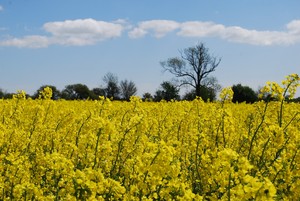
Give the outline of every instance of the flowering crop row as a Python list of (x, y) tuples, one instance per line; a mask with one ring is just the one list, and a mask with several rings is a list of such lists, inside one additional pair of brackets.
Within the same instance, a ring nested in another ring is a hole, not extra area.
[[(204, 103), (200, 98), (190, 102), (161, 102), (157, 103), (145, 102), (134, 96), (130, 102), (111, 102), (108, 98), (95, 101), (52, 101), (49, 89), (45, 89), (39, 100), (24, 99), (24, 94), (20, 93), (11, 100), (0, 100), (0, 200), (203, 200), (294, 200), (300, 198), (300, 108), (298, 104), (281, 101), (267, 103), (259, 102), (251, 105), (227, 103), (224, 98), (223, 102), (213, 103)], [(222, 97), (228, 97), (229, 91)]]

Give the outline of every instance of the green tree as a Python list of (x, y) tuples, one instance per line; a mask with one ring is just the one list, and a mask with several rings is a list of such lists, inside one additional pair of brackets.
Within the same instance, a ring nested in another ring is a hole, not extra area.
[(153, 101), (154, 98), (153, 97), (151, 94), (152, 93), (147, 92), (143, 94), (142, 100), (145, 101)]
[(93, 87), (92, 92), (95, 96), (95, 100), (96, 99), (100, 96), (105, 96), (105, 89), (98, 87), (99, 88), (94, 88)]
[(216, 70), (221, 60), (221, 59), (211, 55), (208, 48), (202, 43), (192, 47), (187, 48), (180, 52), (181, 56), (177, 57), (169, 58), (168, 60), (161, 62), (161, 65), (165, 71), (167, 71), (174, 75), (178, 80), (180, 82), (180, 86), (184, 85), (188, 85), (195, 89), (196, 96), (202, 97), (203, 93), (202, 90), (205, 89), (205, 85), (204, 81), (208, 76), (211, 73)]
[(287, 101), (290, 102), (300, 103), (300, 97), (296, 97), (298, 98), (294, 98), (290, 100)]
[(14, 94), (12, 93), (4, 93), (4, 97), (2, 98), (7, 99), (12, 99)]
[(241, 102), (252, 103), (258, 100), (258, 97), (254, 90), (248, 86), (244, 86), (240, 84), (239, 84), (231, 86), (234, 93), (232, 101), (235, 102)]
[(8, 93), (5, 91), (3, 91), (0, 87), (0, 100), (1, 98), (6, 99), (11, 99), (13, 97), (13, 93)]
[[(205, 84), (201, 85), (201, 91), (202, 93), (201, 98), (205, 101), (211, 100), (210, 101), (216, 100), (217, 93), (221, 90), (221, 86), (218, 82), (218, 80), (214, 77), (208, 77), (203, 80), (203, 83)], [(186, 93), (183, 97), (184, 100), (193, 100), (197, 97), (195, 88), (194, 90), (193, 88), (192, 90)]]
[(159, 101), (164, 100), (169, 101), (173, 99), (174, 100), (179, 100), (180, 98), (179, 93), (179, 89), (174, 85), (170, 82), (166, 81), (161, 84), (161, 89), (160, 89), (155, 92), (154, 99), (155, 101)]
[[(211, 88), (213, 87), (201, 86), (202, 87), (201, 89), (202, 93), (201, 98), (205, 101), (211, 100), (210, 101), (216, 100), (216, 93), (215, 89)], [(184, 100), (194, 100), (197, 96), (196, 97), (196, 92), (193, 88), (193, 90), (187, 92), (183, 97)]]
[(1, 88), (0, 89), (0, 98), (4, 98), (5, 94)]
[(67, 100), (86, 99), (87, 99), (91, 97), (92, 95), (91, 91), (89, 89), (86, 85), (82, 84), (74, 84), (70, 85), (67, 85), (63, 91), (62, 92), (62, 98), (63, 98)]

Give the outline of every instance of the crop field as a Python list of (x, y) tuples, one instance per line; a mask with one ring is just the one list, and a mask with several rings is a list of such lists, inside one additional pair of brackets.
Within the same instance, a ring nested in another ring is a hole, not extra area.
[[(276, 101), (247, 104), (243, 103), (235, 104), (230, 102), (230, 90), (223, 90), (220, 102), (206, 103), (199, 98), (193, 101), (143, 102), (137, 97), (132, 97), (130, 102), (112, 101), (106, 98), (95, 101), (79, 101), (51, 100), (51, 90), (45, 89), (38, 100), (26, 99), (24, 93), (20, 92), (10, 100), (0, 100), (0, 200), (297, 200), (300, 196), (300, 105), (296, 103), (288, 103), (280, 98)], [(264, 88), (265, 92), (273, 88), (272, 92), (283, 92), (273, 83)], [(299, 85), (292, 85), (291, 81), (285, 85), (291, 90)]]

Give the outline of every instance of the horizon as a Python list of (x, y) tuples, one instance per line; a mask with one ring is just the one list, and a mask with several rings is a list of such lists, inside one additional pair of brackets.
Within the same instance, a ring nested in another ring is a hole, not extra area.
[[(0, 89), (14, 94), (17, 90), (22, 90), (31, 95), (42, 85), (54, 85), (61, 91), (66, 85), (79, 83), (87, 85), (91, 89), (103, 85), (102, 78), (106, 73), (110, 72), (118, 76), (119, 81), (125, 79), (132, 80), (138, 88), (138, 96), (148, 92), (153, 95), (163, 81), (170, 81), (173, 75), (162, 72), (162, 68), (159, 63), (172, 57), (180, 56), (179, 50), (193, 46), (202, 41), (212, 54), (222, 58), (220, 65), (211, 75), (217, 78), (221, 87), (227, 87), (238, 84), (251, 87), (255, 91), (269, 81), (280, 83), (288, 75), (293, 73), (300, 74), (300, 62), (298, 52), (300, 52), (300, 14), (298, 10), (300, 3), (296, 0), (292, 0), (288, 2), (273, 1), (269, 0), (245, 2), (231, 0), (224, 2), (214, 0), (209, 2), (193, 0), (186, 2), (167, 0), (163, 2), (156, 0), (150, 2), (133, 0), (125, 2), (114, 0), (108, 2), (100, 0), (92, 0), (88, 2), (66, 0), (62, 2), (58, 0), (38, 2), (32, 0), (16, 1), (2, 0), (0, 4), (0, 70), (2, 77), (0, 81)], [(295, 97), (300, 96), (299, 89)], [(181, 94), (186, 91), (182, 87)]]

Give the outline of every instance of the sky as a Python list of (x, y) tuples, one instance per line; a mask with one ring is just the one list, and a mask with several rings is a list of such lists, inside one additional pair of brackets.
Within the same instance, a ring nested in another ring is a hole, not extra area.
[[(287, 75), (294, 73), (300, 74), (300, 0), (292, 0), (194, 0), (87, 0), (0, 0), (0, 87), (3, 91), (12, 92), (23, 90), (32, 95), (41, 85), (53, 85), (62, 91), (66, 85), (79, 83), (87, 85), (90, 89), (104, 85), (103, 78), (108, 72), (115, 74), (121, 80), (132, 80), (136, 85), (140, 96), (147, 92), (154, 94), (163, 81), (170, 81), (173, 76), (169, 73), (163, 71), (160, 62), (172, 57), (178, 57), (183, 49), (202, 43), (208, 48), (211, 55), (221, 58), (221, 62), (212, 76), (216, 77), (221, 87), (228, 87), (237, 84), (249, 86), (255, 91), (269, 81), (281, 82)], [(184, 93), (188, 89), (182, 88), (180, 93)], [(300, 95), (299, 88), (296, 96)]]

